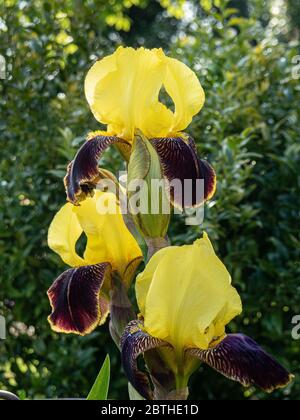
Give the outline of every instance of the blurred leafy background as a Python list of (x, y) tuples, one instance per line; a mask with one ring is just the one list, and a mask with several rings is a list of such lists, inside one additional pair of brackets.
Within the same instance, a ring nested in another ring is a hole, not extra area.
[[(291, 339), (292, 317), (300, 313), (299, 252), (299, 157), (300, 50), (299, 46), (300, 4), (299, 0), (189, 0), (50, 0), (0, 0), (0, 54), (6, 58), (6, 80), (0, 80), (0, 142), (1, 147), (0, 182), (0, 313), (6, 317), (8, 329), (7, 339), (0, 342), (0, 388), (16, 392), (23, 398), (86, 396), (108, 351), (112, 357), (112, 382), (109, 397), (113, 399), (127, 399), (127, 384), (121, 369), (118, 352), (109, 338), (107, 326), (84, 338), (52, 334), (46, 319), (50, 309), (45, 291), (64, 267), (58, 257), (48, 250), (46, 241), (48, 225), (65, 198), (62, 180), (66, 166), (88, 131), (99, 128), (84, 99), (83, 82), (87, 70), (96, 59), (112, 51), (120, 44), (151, 47), (163, 47), (167, 53), (184, 61), (196, 71), (206, 91), (206, 106), (188, 129), (197, 141), (199, 152), (213, 163), (218, 175), (218, 189), (215, 198), (207, 205), (204, 227), (187, 227), (179, 216), (174, 219), (170, 232), (174, 244), (189, 243), (206, 229), (229, 269), (244, 301), (244, 314), (231, 324), (232, 331), (242, 331), (256, 339), (296, 375), (294, 384), (269, 396), (253, 388), (247, 390), (206, 368), (192, 378), (191, 399), (300, 399), (300, 341)], [(121, 163), (115, 152), (105, 154), (105, 164), (116, 171)]]

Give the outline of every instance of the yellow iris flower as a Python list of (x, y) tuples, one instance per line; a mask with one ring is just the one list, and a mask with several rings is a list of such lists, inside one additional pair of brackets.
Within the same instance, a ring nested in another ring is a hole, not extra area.
[(140, 318), (129, 323), (126, 328), (121, 341), (123, 367), (131, 383), (145, 399), (154, 399), (148, 377), (139, 370), (137, 363), (137, 357), (143, 353), (152, 380), (156, 383), (160, 380), (160, 390), (166, 398), (175, 387), (178, 392), (177, 396), (186, 398), (187, 387), (190, 375), (199, 367), (200, 363), (205, 363), (227, 377), (240, 383), (245, 386), (258, 386), (267, 392), (283, 387), (289, 384), (293, 376), (271, 356), (262, 349), (254, 340), (242, 334), (226, 334), (225, 329), (228, 323), (242, 312), (242, 303), (238, 293), (231, 283), (231, 277), (226, 268), (215, 253), (207, 234), (191, 245), (168, 247), (160, 250), (151, 258), (144, 271), (137, 276), (136, 293), (140, 314)]
[[(68, 200), (75, 205), (84, 200), (95, 187), (99, 179), (99, 161), (107, 148), (114, 144), (128, 163), (134, 163), (131, 167), (142, 170), (133, 173), (135, 177), (143, 180), (150, 176), (150, 167), (155, 168), (155, 173), (151, 170), (151, 177), (167, 179), (166, 192), (171, 204), (178, 208), (187, 207), (197, 207), (213, 196), (216, 188), (216, 178), (214, 170), (209, 163), (198, 156), (196, 144), (190, 136), (182, 131), (191, 123), (192, 119), (201, 109), (205, 100), (205, 94), (195, 73), (182, 62), (166, 56), (161, 49), (138, 49), (119, 47), (114, 53), (101, 59), (92, 66), (85, 79), (85, 92), (87, 100), (96, 119), (107, 126), (107, 131), (97, 131), (90, 134), (68, 167), (65, 183)], [(190, 197), (183, 198), (183, 194), (176, 194), (167, 186), (175, 180), (180, 180), (183, 186), (186, 179), (192, 181)], [(137, 226), (147, 236), (156, 236), (158, 232), (163, 235), (166, 228), (150, 231), (143, 223)], [(200, 188), (197, 184), (198, 180), (204, 180), (204, 192), (200, 195)], [(143, 164), (137, 166), (139, 159)], [(147, 171), (147, 160), (150, 164)]]
[[(111, 273), (116, 272), (122, 279), (126, 287), (130, 285), (134, 272), (142, 258), (142, 252), (135, 239), (126, 227), (115, 195), (105, 192), (95, 191), (94, 196), (86, 199), (80, 206), (74, 206), (70, 203), (65, 204), (55, 216), (50, 226), (48, 234), (48, 246), (59, 255), (65, 263), (74, 268), (63, 273), (54, 283), (48, 293), (53, 311), (49, 318), (50, 323), (55, 331), (62, 332), (70, 332), (84, 335), (92, 331), (96, 326), (105, 321), (108, 310), (109, 290)], [(83, 232), (86, 236), (87, 241), (83, 257), (77, 254), (76, 245)], [(114, 207), (115, 213), (105, 211), (108, 205)]]
[[(147, 138), (161, 137), (174, 137), (191, 123), (192, 119), (201, 109), (205, 100), (205, 95), (200, 83), (194, 72), (183, 63), (175, 59), (166, 56), (162, 49), (154, 49), (150, 50), (142, 48), (137, 49), (120, 47), (111, 55), (105, 57), (94, 64), (88, 73), (85, 82), (85, 92), (87, 100), (96, 119), (100, 122), (107, 125), (107, 131), (103, 135), (114, 135), (129, 141), (133, 140), (136, 129), (140, 129)], [(175, 108), (173, 111), (160, 101), (159, 96), (160, 92), (163, 88), (172, 100)]]
[(242, 305), (241, 300), (236, 290), (231, 284), (231, 278), (225, 266), (216, 255), (207, 234), (204, 234), (203, 238), (198, 240), (192, 245), (164, 248), (152, 257), (144, 271), (137, 277), (136, 288), (137, 298), (141, 314), (144, 320), (144, 327), (148, 334), (172, 344), (179, 359), (184, 353), (186, 348), (199, 348), (205, 350), (225, 337), (225, 327), (231, 320), (242, 312)]
[[(96, 191), (94, 196), (86, 199), (80, 206), (74, 206), (70, 203), (65, 204), (56, 215), (50, 226), (48, 234), (48, 244), (51, 249), (60, 255), (63, 261), (70, 266), (75, 267), (96, 264), (100, 262), (109, 262), (114, 270), (118, 272), (123, 279), (126, 279), (126, 271), (131, 263), (142, 256), (141, 249), (134, 238), (125, 225), (120, 209), (113, 194)], [(76, 244), (83, 232), (88, 239), (83, 257), (79, 256), (76, 251)], [(105, 204), (103, 199), (110, 201), (110, 205), (115, 204), (116, 213), (107, 212), (106, 215), (100, 207)]]

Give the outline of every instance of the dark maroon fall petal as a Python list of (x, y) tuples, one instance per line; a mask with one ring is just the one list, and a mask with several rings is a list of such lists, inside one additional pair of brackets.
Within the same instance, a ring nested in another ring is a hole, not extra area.
[[(179, 208), (187, 208), (200, 206), (205, 201), (209, 199), (214, 195), (216, 187), (216, 176), (214, 170), (208, 162), (199, 158), (197, 152), (194, 140), (190, 137), (185, 138), (178, 137), (174, 138), (155, 138), (150, 140), (158, 154), (160, 159), (164, 176), (168, 182), (168, 194), (173, 205)], [(174, 180), (179, 180), (182, 186), (182, 191), (178, 188), (174, 188)], [(201, 184), (199, 180), (203, 180), (204, 189)]]
[(100, 296), (101, 287), (111, 272), (111, 265), (108, 263), (99, 264), (69, 269), (60, 275), (48, 291), (48, 295), (52, 309), (52, 312), (48, 319), (54, 331), (58, 332), (79, 334), (80, 335), (85, 335), (93, 331), (100, 323), (104, 322), (108, 312), (108, 304), (104, 297)]
[(285, 387), (292, 380), (293, 376), (272, 357), (268, 354), (252, 339), (242, 334), (232, 334), (226, 336), (217, 346), (208, 350), (192, 349), (187, 350), (188, 354), (199, 358), (220, 373), (228, 378), (241, 383), (244, 387), (257, 386), (267, 392), (271, 392), (275, 389)]
[(110, 146), (115, 144), (123, 147), (124, 148), (130, 149), (130, 145), (125, 140), (112, 136), (108, 136), (96, 135), (96, 136), (86, 141), (79, 150), (74, 159), (69, 165), (67, 170), (67, 174), (64, 180), (67, 195), (67, 199), (74, 204), (77, 204), (88, 196), (91, 195), (101, 177), (99, 173), (98, 162), (105, 150)]
[(146, 399), (152, 399), (153, 397), (148, 376), (139, 370), (137, 364), (138, 356), (150, 350), (163, 346), (168, 346), (169, 344), (161, 340), (152, 337), (142, 330), (142, 325), (140, 321), (134, 320), (129, 323), (125, 330), (121, 340), (121, 354), (123, 367), (129, 381), (132, 385), (140, 394), (140, 395)]

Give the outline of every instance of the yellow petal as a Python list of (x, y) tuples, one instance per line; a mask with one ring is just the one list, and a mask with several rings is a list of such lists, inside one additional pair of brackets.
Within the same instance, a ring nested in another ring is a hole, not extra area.
[(98, 119), (96, 113), (97, 115), (97, 108), (95, 104), (95, 98), (94, 96), (96, 87), (104, 78), (108, 74), (116, 70), (116, 54), (111, 55), (107, 56), (102, 59), (94, 64), (88, 72), (85, 81), (85, 92), (86, 98), (88, 102), (95, 114), (96, 119)]
[[(87, 237), (87, 246), (84, 254), (84, 258), (87, 264), (95, 264), (101, 262), (110, 262), (114, 270), (116, 270), (123, 276), (129, 264), (134, 260), (142, 255), (141, 251), (136, 241), (127, 228), (125, 224), (115, 197), (112, 193), (104, 193), (96, 190), (94, 197), (86, 199), (80, 206), (73, 208), (80, 224)], [(105, 208), (109, 207), (110, 211), (105, 214)]]
[(156, 127), (158, 112), (162, 113), (165, 119), (170, 113), (163, 105), (158, 103), (158, 96), (166, 69), (164, 52), (160, 49), (148, 50), (143, 48), (137, 49), (119, 47), (114, 54), (99, 61), (92, 67), (87, 76), (85, 86), (86, 97), (96, 118), (101, 122), (109, 125), (108, 130), (121, 137), (132, 140), (136, 128), (141, 129), (145, 135), (156, 132), (160, 129)]
[(174, 133), (184, 130), (191, 122), (194, 115), (195, 115), (200, 111), (204, 104), (205, 100), (205, 96), (204, 91), (195, 73), (183, 63), (175, 59), (170, 58), (166, 58), (167, 64), (167, 70), (164, 82), (165, 89), (172, 99), (175, 105), (175, 113), (171, 130)]
[(171, 247), (166, 247), (155, 253), (146, 266), (144, 272), (137, 276), (136, 283), (136, 297), (137, 301), (140, 311), (141, 315), (145, 316), (145, 307), (146, 299), (148, 292), (150, 286), (155, 272), (160, 262), (164, 257), (170, 248)]
[(48, 235), (48, 246), (59, 255), (65, 263), (72, 267), (80, 266), (84, 265), (84, 260), (77, 255), (75, 247), (77, 242), (83, 231), (77, 219), (76, 215), (73, 211), (73, 205), (70, 202), (61, 208), (60, 210), (55, 216), (49, 228)]
[[(231, 285), (231, 278), (224, 265), (215, 254), (212, 246), (206, 234), (201, 240), (196, 241), (194, 245), (167, 248), (157, 263), (156, 270), (148, 270), (144, 278), (144, 273), (140, 275), (138, 281), (140, 290), (143, 279), (145, 279), (144, 290), (148, 289), (146, 299), (140, 291), (142, 307), (144, 302), (145, 329), (150, 335), (167, 341), (173, 345), (178, 352), (182, 352), (184, 348), (197, 347), (206, 350), (221, 328), (225, 329), (225, 325), (242, 310), (241, 302), (237, 292)], [(150, 286), (149, 273), (154, 271)]]
[[(213, 340), (218, 341), (225, 336), (225, 327), (232, 319), (236, 317), (236, 315), (241, 313), (242, 304), (240, 297), (234, 288), (231, 288), (228, 297), (228, 303), (224, 305), (224, 306), (219, 313), (215, 319), (213, 325)], [(213, 344), (216, 345), (216, 343)]]
[[(85, 92), (87, 100), (96, 119), (100, 122), (107, 125), (107, 129), (109, 133), (132, 141), (136, 129), (140, 129), (148, 138), (171, 136), (184, 129), (189, 125), (194, 115), (198, 113), (204, 104), (205, 96), (201, 85), (194, 72), (185, 65), (179, 61), (165, 56), (161, 49), (150, 50), (142, 48), (137, 49), (120, 47), (112, 55), (105, 57), (94, 64), (88, 73), (85, 82)], [(164, 86), (175, 105), (175, 114), (159, 101), (159, 92)]]

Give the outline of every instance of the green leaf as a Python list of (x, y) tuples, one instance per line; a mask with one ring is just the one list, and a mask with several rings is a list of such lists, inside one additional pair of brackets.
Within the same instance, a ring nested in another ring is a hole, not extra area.
[(110, 380), (110, 359), (109, 355), (107, 355), (99, 373), (95, 382), (87, 398), (87, 400), (107, 400), (109, 386)]

